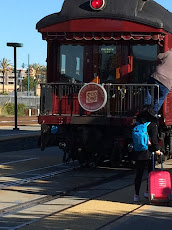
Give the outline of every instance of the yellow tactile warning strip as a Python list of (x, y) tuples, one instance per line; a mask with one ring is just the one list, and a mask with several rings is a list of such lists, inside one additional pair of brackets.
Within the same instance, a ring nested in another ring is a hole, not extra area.
[[(73, 200), (77, 201), (83, 201), (83, 203), (67, 209), (63, 211), (47, 217), (39, 221), (23, 227), (20, 229), (29, 230), (36, 230), (41, 228), (45, 230), (55, 229), (58, 230), (97, 230), (103, 226), (105, 226), (102, 229), (106, 228), (106, 225), (112, 225), (112, 228), (118, 221), (122, 221), (135, 215), (140, 215), (139, 213), (145, 210), (142, 205), (147, 201), (141, 196), (141, 200), (138, 204), (133, 202), (134, 186), (132, 185), (96, 198), (88, 201), (84, 201), (84, 197), (72, 196), (67, 199), (65, 204), (67, 204), (71, 199), (71, 203), (73, 203), (72, 199)], [(46, 204), (43, 204), (41, 211), (46, 210)], [(144, 190), (145, 186), (145, 182), (142, 187)], [(37, 210), (37, 214), (40, 213), (40, 210)], [(24, 210), (27, 212), (30, 210)], [(55, 206), (54, 208), (59, 205)]]
[[(51, 229), (62, 230), (95, 230), (107, 225), (107, 224), (112, 223), (112, 226), (115, 225), (115, 221), (121, 218), (121, 222), (122, 221), (121, 217), (126, 216), (130, 217), (134, 215), (139, 215), (139, 213), (145, 210), (142, 205), (143, 205), (145, 201), (144, 199), (138, 204), (133, 203), (133, 193), (134, 187), (130, 185), (129, 187), (101, 196), (97, 198), (81, 204), (63, 211), (54, 215), (48, 217), (41, 221), (29, 226), (25, 226), (26, 230), (30, 229), (35, 230), (42, 226), (47, 230)], [(71, 199), (80, 199), (77, 197), (71, 197)]]
[[(28, 221), (27, 225), (20, 226), (20, 230), (48, 230), (52, 229), (59, 230), (108, 230), (116, 229), (114, 228), (119, 224), (124, 223), (124, 226), (127, 221), (132, 222), (133, 217), (139, 221), (140, 216), (149, 216), (151, 212), (154, 218), (156, 210), (158, 213), (158, 215), (162, 216), (162, 213), (166, 218), (166, 209), (162, 212), (162, 207), (157, 210), (157, 206), (153, 207), (149, 205), (145, 205), (148, 201), (143, 197), (146, 187), (146, 181), (143, 181), (141, 187), (140, 196), (142, 200), (138, 203), (134, 203), (133, 199), (134, 191), (134, 185), (128, 186), (124, 188), (111, 192), (107, 193), (109, 188), (104, 183), (104, 186), (98, 186), (91, 189), (99, 195), (100, 190), (104, 191), (106, 194), (95, 198), (91, 200), (87, 201), (90, 191), (88, 191), (88, 195), (84, 196), (87, 191), (82, 191), (81, 193), (75, 192), (70, 197), (69, 195), (43, 204), (26, 209), (11, 215), (7, 217), (20, 220), (20, 219), (24, 218), (24, 221), (27, 217), (29, 222)], [(126, 181), (132, 179), (130, 178), (126, 179)], [(114, 180), (114, 189), (116, 188)], [(110, 189), (113, 189), (112, 185)], [(169, 212), (171, 215), (171, 210)], [(72, 207), (72, 205), (76, 205)]]
[(48, 219), (52, 221), (52, 219), (57, 220), (58, 218), (58, 225), (61, 227), (56, 229), (66, 229), (67, 227), (66, 223), (68, 223), (69, 229), (76, 230), (80, 230), (82, 225), (82, 230), (94, 230), (124, 215), (127, 213), (132, 211), (139, 207), (139, 205), (132, 204), (128, 204), (116, 202), (106, 201), (96, 200), (92, 200), (80, 205), (67, 210), (62, 213), (56, 215), (49, 218)]

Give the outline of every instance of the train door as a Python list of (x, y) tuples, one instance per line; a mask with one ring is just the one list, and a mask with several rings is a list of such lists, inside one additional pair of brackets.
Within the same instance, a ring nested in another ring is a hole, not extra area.
[(156, 44), (136, 44), (132, 45), (126, 42), (115, 44), (101, 44), (95, 43), (85, 44), (84, 49), (83, 74), (83, 82), (90, 82), (98, 76), (100, 80), (100, 83), (106, 82), (121, 83), (146, 83), (149, 77), (155, 70), (157, 63), (157, 55), (159, 52), (159, 46)]
[(121, 52), (121, 47), (119, 44), (118, 46), (114, 44), (93, 44), (89, 45), (85, 45), (84, 50), (84, 82), (89, 82), (94, 81), (94, 79), (98, 77), (100, 81), (99, 80), (100, 83), (113, 81), (111, 82), (116, 82), (116, 80), (120, 78), (121, 74), (121, 57), (122, 59)]
[(99, 71), (100, 81), (102, 82), (111, 81), (115, 81), (115, 79), (120, 77), (120, 74), (118, 70), (117, 72), (117, 67), (119, 71), (119, 69), (120, 55), (117, 59), (117, 46), (113, 44), (111, 45), (100, 45), (99, 48), (99, 62), (98, 67), (99, 65)]

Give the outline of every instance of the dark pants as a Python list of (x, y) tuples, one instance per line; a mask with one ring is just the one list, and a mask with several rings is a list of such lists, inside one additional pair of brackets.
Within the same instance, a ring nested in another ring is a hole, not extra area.
[[(148, 80), (148, 84), (157, 84), (159, 87), (159, 103), (158, 100), (158, 92), (157, 88), (155, 88), (154, 97), (154, 102), (153, 109), (155, 114), (158, 114), (158, 112), (160, 109), (164, 101), (170, 90), (165, 86), (161, 83), (152, 77)], [(152, 99), (149, 90), (147, 90), (147, 94), (144, 100), (144, 104), (151, 104)]]
[[(152, 160), (139, 160), (137, 161), (136, 162), (136, 170), (135, 185), (135, 194), (138, 195), (139, 195), (140, 188), (141, 184), (144, 171), (147, 166), (148, 173), (152, 171), (153, 166), (152, 165)], [(147, 181), (147, 192), (148, 190), (148, 179)]]

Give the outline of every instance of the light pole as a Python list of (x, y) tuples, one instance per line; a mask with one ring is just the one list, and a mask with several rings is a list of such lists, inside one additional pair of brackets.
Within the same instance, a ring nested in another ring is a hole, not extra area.
[(15, 96), (15, 128), (12, 130), (19, 130), (17, 127), (17, 84), (16, 69), (16, 48), (19, 47), (23, 47), (23, 44), (21, 43), (7, 43), (7, 46), (15, 48), (14, 49), (14, 66), (15, 82), (15, 90), (14, 88)]
[(29, 59), (29, 53), (28, 56), (28, 91), (27, 95), (30, 96), (30, 72)]
[(23, 63), (23, 66), (25, 66), (25, 64), (28, 68), (28, 81), (27, 92), (27, 96), (30, 96), (30, 70), (29, 57), (29, 53), (28, 55), (28, 64)]

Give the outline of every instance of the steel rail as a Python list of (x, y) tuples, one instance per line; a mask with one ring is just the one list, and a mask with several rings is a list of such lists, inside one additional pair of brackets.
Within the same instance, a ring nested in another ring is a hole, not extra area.
[(32, 177), (24, 178), (26, 179), (21, 179), (14, 181), (4, 183), (0, 184), (0, 190), (3, 189), (7, 188), (8, 187), (20, 185), (26, 184), (40, 179), (52, 177), (57, 175), (69, 172), (75, 169), (80, 168), (80, 166), (75, 166), (73, 167), (61, 170), (59, 170), (52, 172), (44, 174), (40, 174)]
[[(16, 227), (11, 227), (7, 230), (15, 230), (29, 225), (35, 223), (48, 217), (62, 212), (67, 210), (85, 203), (92, 200), (97, 199), (105, 195), (107, 195), (111, 193), (128, 187), (132, 185), (133, 184), (133, 180), (132, 182), (126, 185), (121, 185), (121, 187), (120, 188), (112, 189), (108, 190), (110, 191), (106, 191), (100, 195), (93, 196), (92, 198), (87, 198), (83, 201), (79, 202), (78, 203), (73, 205), (68, 205), (70, 206), (60, 209), (62, 210), (55, 211), (51, 213), (47, 214), (44, 215), (39, 218), (35, 218), (31, 220), (25, 222), (15, 226)], [(123, 178), (128, 175), (133, 173), (133, 170), (129, 171), (131, 172), (125, 171), (121, 172), (113, 177), (107, 178), (98, 182), (89, 184), (90, 185), (85, 185), (84, 188), (86, 189), (105, 183), (115, 180), (116, 180)], [(66, 191), (64, 192), (55, 196), (52, 196), (48, 198), (50, 199), (44, 202), (43, 198), (42, 197), (42, 202), (36, 204), (38, 205), (45, 204), (46, 202), (67, 196), (68, 194), (69, 193), (73, 191), (78, 191), (83, 188), (83, 186), (79, 186), (77, 187), (70, 189), (72, 190)], [(133, 208), (133, 210), (123, 215), (124, 216), (135, 211), (137, 209), (135, 208)], [(138, 207), (137, 210), (146, 204), (146, 202)], [(25, 209), (28, 207), (24, 207), (20, 210), (15, 209), (18, 211), (20, 211)], [(10, 213), (5, 213), (5, 215), (14, 214), (14, 212)], [(34, 206), (33, 204), (32, 206)], [(96, 230), (98, 230), (97, 228)], [(109, 223), (110, 225), (110, 222)]]

